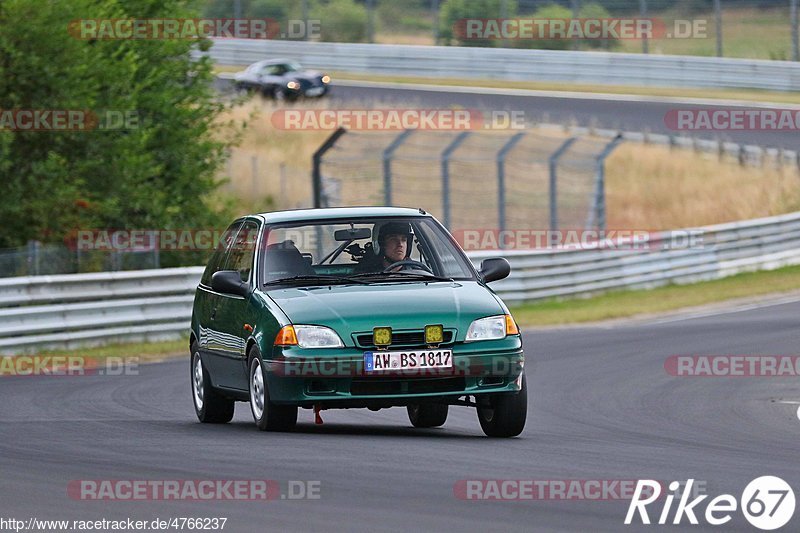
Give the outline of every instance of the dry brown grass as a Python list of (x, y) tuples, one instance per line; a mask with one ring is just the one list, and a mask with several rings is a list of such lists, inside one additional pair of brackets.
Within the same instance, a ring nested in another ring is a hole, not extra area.
[[(270, 121), (272, 113), (279, 108), (277, 104), (259, 97), (253, 97), (247, 103), (232, 110), (225, 118), (247, 123), (239, 146), (234, 148), (223, 174), (231, 179), (222, 189), (230, 193), (240, 202), (243, 211), (258, 211), (270, 207), (269, 197), (277, 208), (301, 207), (311, 205), (310, 176), (312, 154), (331, 132), (305, 131), (301, 132), (285, 131), (274, 127)], [(305, 104), (305, 106), (318, 106), (322, 104)]]
[[(766, 216), (800, 210), (800, 176), (795, 168), (778, 168), (768, 159), (763, 167), (741, 166), (736, 162), (682, 148), (627, 143), (620, 146), (607, 162), (607, 221), (610, 228), (666, 229), (710, 224)], [(311, 159), (314, 152), (332, 132), (328, 131), (287, 131), (276, 128), (270, 121), (271, 114), (279, 108), (277, 104), (255, 97), (225, 117), (249, 121), (239, 146), (233, 150), (225, 173), (232, 178), (224, 189), (236, 197), (241, 211), (249, 212), (274, 208), (291, 208), (311, 206)], [(294, 107), (329, 108), (330, 101), (294, 103)], [(562, 133), (538, 128), (535, 134), (558, 136)], [(349, 107), (368, 107), (350, 102)], [(369, 107), (387, 107), (377, 103)], [(257, 161), (254, 173), (253, 158)], [(272, 198), (272, 205), (266, 200)]]
[(743, 166), (729, 160), (719, 161), (716, 155), (697, 153), (686, 149), (628, 143), (620, 146), (607, 162), (607, 210), (609, 227), (626, 228), (665, 229), (719, 223), (785, 213), (800, 209), (800, 176), (795, 168), (780, 168), (767, 158), (763, 167)]

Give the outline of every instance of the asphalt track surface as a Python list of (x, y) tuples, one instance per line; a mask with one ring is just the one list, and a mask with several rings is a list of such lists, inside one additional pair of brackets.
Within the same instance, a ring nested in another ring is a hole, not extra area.
[[(704, 110), (728, 109), (743, 109), (721, 104), (704, 105), (657, 101), (638, 101), (621, 95), (612, 99), (600, 99), (590, 94), (582, 96), (539, 96), (504, 94), (480, 94), (480, 91), (463, 93), (456, 90), (426, 90), (415, 88), (398, 88), (350, 86), (356, 82), (348, 82), (348, 86), (333, 85), (330, 98), (340, 103), (356, 102), (361, 104), (378, 102), (384, 105), (417, 105), (424, 108), (447, 108), (452, 106), (489, 111), (522, 111), (527, 121), (577, 125), (637, 132), (642, 131), (663, 134), (681, 134), (686, 136), (789, 149), (798, 149), (798, 131), (769, 131), (677, 132), (669, 129), (665, 123), (665, 115), (672, 110), (681, 109)], [(781, 108), (781, 104), (775, 104), (773, 108)]]
[[(525, 121), (575, 125), (624, 131), (658, 133), (795, 150), (800, 149), (797, 131), (761, 131), (677, 132), (668, 128), (664, 116), (677, 109), (706, 110), (710, 111), (763, 108), (779, 109), (787, 106), (751, 103), (745, 103), (739, 106), (711, 103), (705, 104), (665, 101), (658, 97), (639, 97), (620, 95), (607, 95), (602, 97), (588, 93), (584, 94), (529, 91), (524, 94), (497, 94), (488, 89), (468, 88), (462, 93), (460, 89), (443, 86), (428, 90), (415, 85), (381, 84), (373, 85), (348, 80), (344, 85), (332, 84), (328, 97), (336, 107), (362, 109), (378, 105), (384, 107), (436, 109), (456, 107), (490, 112), (495, 111), (522, 112)], [(232, 90), (232, 81), (218, 77), (213, 84), (219, 91), (228, 92)]]
[[(703, 480), (710, 496), (731, 492), (738, 500), (748, 481), (763, 475), (779, 475), (798, 492), (800, 479), (798, 406), (772, 400), (800, 400), (798, 378), (688, 378), (667, 375), (664, 360), (671, 354), (797, 354), (800, 301), (717, 315), (622, 326), (540, 330), (525, 333), (529, 402), (528, 426), (519, 438), (500, 440), (484, 438), (472, 408), (454, 407), (444, 428), (424, 430), (411, 428), (404, 409), (325, 411), (323, 426), (314, 426), (312, 413), (301, 410), (299, 427), (291, 434), (257, 432), (246, 403), (238, 403), (234, 422), (224, 425), (198, 424), (191, 405), (188, 359), (141, 366), (138, 375), (0, 378), (0, 517), (23, 519), (147, 519), (177, 517), (228, 517), (225, 531), (595, 531), (660, 530), (670, 526), (623, 526), (628, 501), (466, 501), (454, 497), (454, 483), (467, 479), (610, 480), (618, 479)], [(70, 479), (256, 479), (321, 481), (320, 499), (299, 501), (177, 501), (98, 502), (69, 499), (66, 488)], [(732, 521), (716, 531), (755, 531), (738, 511)], [(799, 509), (784, 531), (799, 530)], [(655, 520), (660, 512), (660, 505), (650, 515)], [(692, 530), (714, 529), (701, 524)]]

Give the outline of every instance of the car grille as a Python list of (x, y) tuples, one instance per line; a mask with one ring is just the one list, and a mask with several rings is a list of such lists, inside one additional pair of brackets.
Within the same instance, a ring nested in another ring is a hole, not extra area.
[(318, 84), (315, 81), (303, 78), (302, 78), (298, 80), (298, 81), (302, 90), (306, 90)]
[[(388, 348), (416, 346), (426, 346), (424, 330), (392, 332), (392, 343)], [(358, 333), (354, 335), (356, 344), (360, 348), (373, 349), (377, 347), (373, 344), (373, 335), (371, 331), (364, 333)], [(444, 330), (443, 335), (444, 342), (441, 345), (451, 344), (454, 337), (454, 330)]]
[(438, 393), (460, 391), (465, 389), (465, 380), (462, 376), (453, 378), (432, 378), (412, 380), (384, 379), (379, 378), (371, 379), (355, 379), (351, 382), (350, 393), (355, 396), (408, 394)]

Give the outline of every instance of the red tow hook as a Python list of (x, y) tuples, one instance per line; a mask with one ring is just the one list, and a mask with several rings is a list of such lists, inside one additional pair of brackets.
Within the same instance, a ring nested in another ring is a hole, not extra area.
[(323, 421), (320, 415), (320, 410), (321, 412), (322, 408), (319, 404), (315, 404), (314, 408), (315, 420), (315, 424), (318, 425), (322, 425)]

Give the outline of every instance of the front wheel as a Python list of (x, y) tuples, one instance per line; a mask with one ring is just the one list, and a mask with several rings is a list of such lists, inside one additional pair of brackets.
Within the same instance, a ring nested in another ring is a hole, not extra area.
[(449, 406), (446, 404), (418, 404), (407, 406), (408, 415), (411, 423), (414, 427), (421, 428), (427, 428), (438, 427), (444, 425), (447, 419)]
[(212, 387), (209, 373), (202, 362), (196, 342), (191, 349), (192, 354), (191, 361), (191, 379), (193, 402), (198, 419), (204, 423), (228, 423), (233, 417), (234, 413), (235, 401), (221, 395)]
[(487, 400), (480, 400), (477, 409), (478, 418), (482, 429), (487, 436), (494, 437), (513, 437), (518, 435), (524, 430), (527, 414), (527, 394), (526, 379), (523, 374), (521, 391), (514, 393), (505, 393), (493, 395)]
[(254, 420), (259, 430), (266, 431), (289, 431), (296, 425), (297, 417), (297, 406), (290, 406), (276, 405), (270, 401), (268, 390), (261, 360), (257, 353), (251, 353), (249, 376), (250, 405)]

